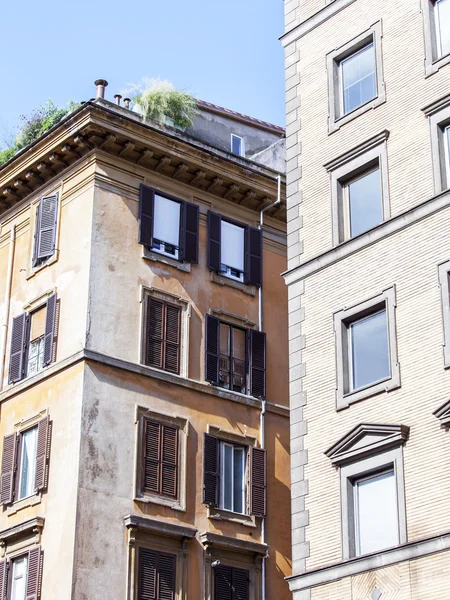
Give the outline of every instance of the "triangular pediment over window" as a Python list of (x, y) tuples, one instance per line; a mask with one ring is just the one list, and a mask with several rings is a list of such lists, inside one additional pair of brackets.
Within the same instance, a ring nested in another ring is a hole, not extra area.
[(328, 449), (325, 453), (330, 459), (333, 464), (337, 466), (365, 458), (374, 454), (378, 454), (392, 448), (400, 446), (408, 439), (409, 431), (409, 427), (402, 425), (368, 424), (362, 424), (358, 425)]
[(439, 418), (443, 426), (447, 428), (450, 428), (450, 400), (448, 400), (440, 407), (433, 413), (437, 418)]

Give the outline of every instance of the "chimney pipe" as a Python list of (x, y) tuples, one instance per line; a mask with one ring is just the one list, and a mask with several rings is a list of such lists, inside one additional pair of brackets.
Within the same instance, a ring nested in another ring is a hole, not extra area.
[(122, 95), (118, 94), (115, 94), (114, 97), (117, 105), (120, 106), (120, 102), (121, 102)]
[(94, 84), (96, 87), (96, 96), (97, 100), (99, 98), (104, 99), (105, 91), (106, 86), (107, 88), (108, 82), (103, 79), (99, 79), (94, 82)]
[(130, 105), (131, 99), (129, 98), (124, 98), (124, 105), (126, 109), (130, 109)]

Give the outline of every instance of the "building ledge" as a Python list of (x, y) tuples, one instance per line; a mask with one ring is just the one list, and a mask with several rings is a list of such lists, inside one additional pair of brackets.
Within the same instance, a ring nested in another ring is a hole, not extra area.
[(200, 540), (205, 548), (216, 548), (221, 550), (237, 552), (241, 554), (246, 554), (266, 556), (268, 549), (268, 545), (252, 541), (249, 541), (217, 534), (210, 532), (204, 532), (200, 534)]
[(14, 540), (35, 534), (40, 535), (45, 523), (45, 519), (41, 517), (36, 517), (34, 518), (19, 524), (0, 531), (0, 546), (4, 546), (10, 544)]
[(129, 515), (124, 518), (125, 526), (129, 529), (137, 529), (147, 533), (182, 539), (193, 539), (196, 535), (197, 529), (190, 527), (167, 522), (156, 519), (134, 515)]

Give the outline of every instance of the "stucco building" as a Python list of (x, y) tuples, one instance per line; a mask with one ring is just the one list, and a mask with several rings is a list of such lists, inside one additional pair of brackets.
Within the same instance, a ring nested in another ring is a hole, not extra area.
[(285, 577), (290, 574), (289, 445), (286, 288), (280, 274), (286, 267), (284, 180), (271, 166), (284, 142), (284, 129), (204, 103), (190, 132), (145, 123), (126, 107), (104, 100), (105, 82), (99, 80), (96, 99), (87, 102), (0, 169), (0, 275), (2, 327), (0, 368), (1, 434), (3, 438), (0, 531), (0, 597), (5, 600), (67, 599), (254, 600), (291, 597)]
[(282, 41), (286, 53), (288, 269), (285, 276), (289, 292), (293, 576), (288, 580), (295, 600), (349, 599), (354, 600), (429, 600), (447, 597), (450, 583), (450, 512), (449, 354), (450, 192), (450, 0), (333, 0), (285, 0), (286, 26)]

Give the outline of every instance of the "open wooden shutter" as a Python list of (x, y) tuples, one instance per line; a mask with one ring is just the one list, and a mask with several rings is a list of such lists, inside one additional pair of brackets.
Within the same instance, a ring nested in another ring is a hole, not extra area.
[(208, 244), (207, 248), (208, 258), (208, 268), (216, 272), (220, 271), (221, 259), (220, 244), (221, 246), (221, 216), (208, 210)]
[(233, 578), (232, 573), (232, 568), (227, 566), (219, 565), (214, 568), (214, 600), (233, 600), (233, 592), (232, 583)]
[(162, 433), (162, 425), (144, 418), (144, 436), (143, 479), (143, 489), (148, 492), (159, 493), (160, 487), (160, 452)]
[(203, 503), (215, 507), (218, 505), (219, 471), (219, 443), (217, 437), (205, 433), (204, 436), (203, 459)]
[(12, 325), (10, 360), (8, 378), (8, 383), (15, 383), (23, 378), (24, 362), (25, 342), (27, 322), (27, 314), (23, 313), (17, 317), (13, 318)]
[(158, 368), (163, 368), (163, 353), (164, 303), (148, 296), (147, 313), (147, 354), (146, 361), (148, 365)]
[(233, 596), (233, 600), (249, 600), (249, 570), (233, 568), (232, 573), (232, 586), (234, 595)]
[(139, 600), (156, 600), (157, 586), (157, 553), (154, 551), (143, 547), (139, 548), (138, 575), (138, 596)]
[[(157, 600), (175, 600), (175, 585), (176, 563), (176, 559), (175, 555), (163, 553), (159, 553), (158, 560), (157, 579), (158, 577), (158, 591)], [(146, 600), (144, 596), (142, 600)]]
[(153, 227), (154, 205), (154, 190), (143, 184), (140, 185), (139, 204), (139, 231), (138, 242), (141, 244), (151, 248), (153, 237)]
[(180, 368), (180, 346), (181, 312), (180, 307), (170, 304), (165, 304), (165, 323), (164, 356), (164, 361), (163, 368), (167, 371), (179, 374)]
[(53, 358), (53, 343), (55, 330), (56, 312), (56, 305), (57, 303), (56, 294), (51, 295), (47, 301), (46, 314), (46, 318), (44, 340), (44, 353), (43, 362), (44, 366), (45, 366), (51, 363)]
[(3, 560), (1, 561), (0, 562), (0, 600), (5, 600), (6, 593), (7, 587), (7, 560)]
[(262, 284), (262, 230), (255, 228), (249, 227), (247, 228), (246, 249), (246, 283), (260, 287)]
[(45, 489), (47, 485), (47, 467), (49, 444), (49, 419), (48, 416), (38, 422), (38, 428), (36, 454), (35, 486), (35, 491), (39, 491)]
[(57, 217), (58, 199), (58, 194), (41, 198), (37, 213), (37, 222), (35, 244), (34, 262), (40, 261), (53, 255), (55, 251)]
[(217, 386), (219, 382), (219, 366), (220, 344), (220, 320), (212, 315), (206, 314), (205, 317), (205, 380)]
[(178, 429), (179, 428), (167, 425), (162, 425), (162, 445), (161, 468), (161, 494), (175, 498), (177, 497), (178, 471)]
[(250, 514), (262, 517), (266, 517), (266, 499), (267, 477), (266, 452), (263, 448), (251, 447), (250, 450)]
[(249, 339), (250, 371), (250, 395), (260, 398), (265, 398), (266, 394), (266, 334), (262, 332), (254, 330), (249, 330), (248, 333)]
[(182, 230), (182, 235), (180, 236), (182, 248), (182, 253), (179, 260), (185, 260), (198, 265), (199, 226), (199, 207), (193, 203), (184, 202), (182, 206), (182, 221), (183, 225)]
[(28, 554), (28, 570), (26, 590), (26, 600), (37, 600), (40, 594), (41, 565), (42, 555), (40, 546), (31, 549)]
[(4, 505), (12, 503), (14, 496), (14, 478), (16, 463), (17, 439), (16, 433), (14, 433), (4, 437), (2, 461), (1, 484), (0, 502)]

